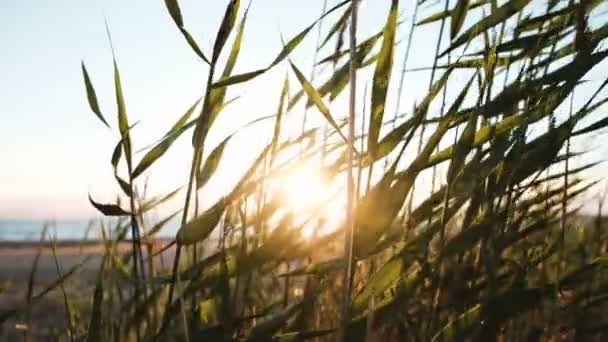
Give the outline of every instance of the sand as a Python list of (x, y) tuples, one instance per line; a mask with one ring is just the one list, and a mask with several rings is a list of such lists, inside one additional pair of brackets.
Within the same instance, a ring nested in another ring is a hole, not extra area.
[[(51, 292), (32, 306), (30, 323), (26, 324), (26, 314), (24, 308), (26, 303), (28, 283), (33, 263), (40, 248), (41, 253), (35, 276), (34, 296), (42, 291), (58, 278), (58, 274), (51, 246), (48, 242), (41, 246), (38, 242), (11, 242), (1, 241), (0, 247), (0, 318), (10, 312), (18, 311), (0, 327), (0, 341), (23, 341), (23, 329), (28, 328), (28, 341), (46, 341), (53, 331), (65, 325), (65, 314), (62, 293), (59, 288)], [(57, 259), (62, 273), (66, 272), (80, 263), (85, 262), (70, 279), (66, 286), (66, 291), (73, 305), (80, 306), (86, 306), (91, 299), (96, 277), (104, 251), (104, 247), (100, 241), (63, 241), (56, 244)], [(123, 242), (118, 246), (119, 252), (130, 253), (129, 242)], [(169, 250), (163, 255), (170, 260), (174, 251)], [(156, 241), (161, 247), (169, 241)]]

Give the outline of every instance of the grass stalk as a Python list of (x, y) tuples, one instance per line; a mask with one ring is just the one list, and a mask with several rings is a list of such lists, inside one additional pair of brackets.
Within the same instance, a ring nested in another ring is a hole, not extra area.
[(341, 337), (345, 342), (347, 339), (347, 331), (350, 320), (350, 308), (351, 278), (353, 262), (353, 256), (354, 212), (354, 190), (353, 160), (354, 154), (355, 132), (356, 89), (357, 84), (356, 73), (357, 69), (356, 54), (357, 40), (358, 0), (352, 0), (351, 21), (349, 38), (350, 44), (350, 66), (349, 71), (350, 77), (349, 88), (350, 92), (349, 97), (348, 142), (347, 151), (347, 185), (346, 222), (344, 244), (344, 266), (342, 285), (342, 290)]

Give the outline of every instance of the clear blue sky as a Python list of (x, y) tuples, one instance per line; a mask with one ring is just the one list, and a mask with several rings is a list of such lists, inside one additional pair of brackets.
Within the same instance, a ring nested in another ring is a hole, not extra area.
[[(161, 136), (171, 124), (202, 92), (207, 69), (196, 57), (182, 38), (168, 14), (163, 0), (116, 0), (94, 1), (2, 0), (0, 6), (0, 218), (51, 218), (64, 219), (89, 217), (93, 212), (86, 199), (89, 192), (101, 200), (109, 200), (119, 191), (114, 184), (109, 158), (117, 139), (111, 56), (104, 28), (104, 15), (108, 19), (118, 57), (130, 120), (142, 122), (133, 132), (136, 147), (145, 146)], [(236, 72), (248, 71), (269, 64), (280, 48), (280, 35), (291, 37), (314, 20), (321, 12), (322, 0), (254, 0), (252, 7)], [(231, 88), (229, 95), (242, 97), (219, 118), (210, 138), (212, 146), (242, 124), (275, 111), (278, 93), (277, 84), (288, 68), (282, 65), (247, 86)], [(181, 0), (185, 24), (204, 50), (209, 53), (227, 1)], [(190, 155), (189, 138), (185, 138), (168, 154), (167, 159), (152, 168), (150, 191), (155, 194), (181, 185), (187, 175)], [(252, 156), (253, 150), (268, 140), (268, 132), (259, 127), (244, 133), (232, 145), (227, 154), (234, 158), (225, 165), (243, 165), (242, 161)], [(102, 110), (113, 127), (112, 131), (103, 127), (87, 106), (80, 67), (81, 58), (85, 61), (97, 91)], [(388, 1), (363, 1), (360, 37), (367, 37), (380, 27), (388, 8)], [(429, 66), (432, 35), (438, 28), (434, 27), (417, 31), (409, 67)], [(316, 32), (314, 30), (293, 56), (293, 60), (308, 74), (312, 64)], [(409, 74), (406, 97), (412, 99), (426, 90), (428, 79), (418, 74)], [(233, 167), (224, 167), (221, 172), (226, 179), (233, 179), (243, 170)], [(401, 11), (410, 18), (412, 1), (402, 1)], [(219, 181), (208, 192), (216, 192), (227, 185)], [(337, 100), (335, 113), (340, 117), (343, 100)], [(403, 46), (397, 52), (396, 73), (399, 67)], [(603, 148), (593, 153), (593, 157), (601, 156), (607, 149)], [(401, 40), (407, 34), (403, 29), (398, 35)], [(402, 110), (410, 107), (404, 100)], [(581, 146), (590, 147), (588, 141)]]

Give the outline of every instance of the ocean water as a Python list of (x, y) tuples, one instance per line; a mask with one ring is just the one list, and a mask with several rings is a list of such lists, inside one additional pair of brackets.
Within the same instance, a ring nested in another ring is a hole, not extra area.
[[(101, 239), (101, 226), (99, 221), (83, 220), (57, 221), (50, 222), (34, 220), (6, 220), (0, 219), (0, 241), (35, 241), (39, 240), (46, 224), (48, 226), (46, 235), (46, 239), (52, 238), (56, 240), (81, 240), (86, 239), (90, 240)], [(157, 235), (164, 237), (171, 236), (176, 232), (176, 222), (172, 222)], [(105, 227), (113, 226), (110, 221)]]
[(88, 239), (95, 239), (100, 237), (100, 232), (98, 226), (93, 226), (89, 230), (90, 222), (85, 220), (63, 221), (48, 223), (44, 221), (30, 220), (0, 220), (0, 240), (5, 241), (32, 241), (39, 240), (45, 226), (48, 225), (47, 232), (47, 238), (52, 237), (58, 240), (77, 240), (85, 238), (86, 234)]

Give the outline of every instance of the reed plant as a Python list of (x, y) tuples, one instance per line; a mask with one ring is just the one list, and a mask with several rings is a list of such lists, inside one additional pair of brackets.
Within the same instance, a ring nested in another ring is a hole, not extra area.
[[(90, 202), (102, 215), (115, 217), (114, 227), (104, 229), (104, 253), (86, 321), (69, 320), (58, 336), (72, 340), (101, 341), (285, 341), (318, 340), (370, 341), (391, 340), (432, 341), (527, 341), (554, 340), (598, 341), (606, 339), (608, 280), (606, 272), (608, 240), (601, 218), (595, 225), (579, 220), (577, 200), (598, 182), (584, 177), (595, 164), (570, 141), (593, 134), (608, 125), (600, 110), (608, 100), (604, 92), (608, 77), (597, 68), (608, 56), (604, 47), (608, 32), (602, 0), (543, 1), (523, 0), (385, 1), (391, 5), (376, 34), (359, 38), (356, 28), (357, 15), (371, 0), (347, 0), (328, 5), (318, 19), (285, 42), (270, 63), (256, 70), (234, 74), (251, 5), (229, 0), (210, 53), (200, 46), (185, 24), (177, 0), (165, 0), (166, 7), (184, 41), (209, 70), (203, 94), (141, 157), (133, 151), (134, 124), (129, 119), (116, 57), (113, 66), (118, 133), (111, 161), (123, 204)], [(222, 177), (217, 170), (233, 133), (216, 146), (209, 146), (207, 136), (228, 104), (230, 86), (244, 85), (281, 64), (289, 65), (290, 74), (276, 90), (277, 111), (263, 120), (273, 121), (267, 144), (247, 167), (236, 185), (205, 210), (199, 207), (199, 197), (210, 179)], [(327, 228), (321, 209), (325, 204), (321, 199), (311, 210), (295, 213), (271, 185), (311, 160), (319, 164), (325, 182), (336, 185), (338, 200), (347, 204), (339, 222)], [(192, 155), (183, 188), (150, 199), (137, 191), (145, 175), (182, 136), (192, 136)], [(310, 79), (289, 57), (322, 21), (326, 27), (315, 45), (318, 65), (333, 65), (332, 71)], [(408, 68), (408, 56), (418, 53), (414, 31), (433, 24), (439, 29), (433, 44), (437, 49), (427, 68)], [(301, 106), (324, 117), (325, 125), (309, 128), (304, 121), (301, 135), (284, 137), (283, 126)], [(415, 71), (430, 74), (429, 89), (405, 112), (399, 107), (409, 90), (420, 85), (408, 83)], [(114, 127), (100, 109), (93, 82), (83, 62), (82, 69), (90, 109), (105, 126)], [(181, 196), (183, 208), (149, 226), (149, 212)], [(178, 233), (165, 246), (157, 246), (155, 235), (176, 216), (181, 216)], [(338, 118), (331, 102), (342, 94), (349, 97), (348, 118)], [(25, 309), (8, 311), (1, 319), (23, 314), (43, 294), (29, 294)], [(64, 270), (51, 289), (60, 288), (73, 272)], [(117, 242), (127, 239), (132, 243), (128, 253), (117, 250)], [(405, 44), (403, 62), (395, 62), (396, 50)], [(387, 115), (391, 95), (398, 99), (396, 109)], [(411, 25), (402, 25), (399, 16), (403, 8)], [(359, 85), (370, 83), (371, 93), (357, 91)], [(373, 70), (370, 80), (359, 77), (367, 69)], [(316, 233), (306, 238), (301, 231), (312, 228)], [(405, 42), (397, 40), (405, 28)], [(166, 263), (167, 251), (175, 251)]]

